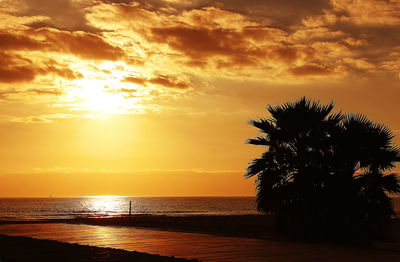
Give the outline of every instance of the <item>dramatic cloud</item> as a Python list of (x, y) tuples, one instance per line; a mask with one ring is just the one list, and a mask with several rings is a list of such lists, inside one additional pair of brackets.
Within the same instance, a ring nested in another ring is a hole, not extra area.
[(94, 1), (78, 0), (4, 0), (0, 5), (8, 8), (12, 14), (25, 17), (34, 16), (39, 16), (47, 18), (40, 21), (34, 21), (27, 24), (34, 28), (45, 27), (51, 27), (64, 30), (75, 31), (98, 32), (96, 28), (88, 24), (88, 23), (85, 17), (85, 8), (93, 5)]
[(50, 51), (71, 54), (78, 56), (82, 58), (91, 59), (116, 60), (124, 55), (123, 50), (108, 43), (99, 36), (88, 33), (80, 32), (75, 32), (73, 33), (46, 28), (22, 31), (18, 34), (4, 32), (0, 32), (0, 47), (4, 50), (30, 50), (35, 51), (39, 50), (44, 51)]
[(51, 2), (44, 0), (4, 1), (0, 6), (0, 17), (6, 19), (9, 23), (0, 22), (0, 57), (0, 84), (19, 84), (12, 89), (23, 92), (36, 89), (29, 85), (39, 85), (41, 90), (58, 86), (63, 95), (53, 101), (54, 105), (84, 112), (97, 109), (106, 101), (112, 112), (143, 112), (157, 108), (173, 108), (166, 105), (180, 98), (209, 93), (229, 94), (224, 88), (214, 86), (215, 79), (230, 81), (259, 81), (276, 85), (311, 83), (317, 79), (326, 83), (352, 82), (355, 78), (365, 80), (378, 78), (389, 79), (394, 82), (399, 80), (400, 36), (397, 32), (400, 21), (400, 3), (396, 1), (370, 0), (362, 1), (336, 0), (304, 1), (252, 0), (247, 2), (222, 0), (170, 1), (155, 0), (145, 1), (116, 1), (59, 0)]
[(0, 52), (0, 83), (28, 82), (33, 80), (39, 75), (44, 75), (51, 74), (59, 76), (63, 78), (71, 80), (80, 78), (82, 75), (73, 71), (67, 67), (58, 65), (55, 61), (49, 60), (42, 65), (36, 63), (31, 59), (18, 55), (4, 53)]

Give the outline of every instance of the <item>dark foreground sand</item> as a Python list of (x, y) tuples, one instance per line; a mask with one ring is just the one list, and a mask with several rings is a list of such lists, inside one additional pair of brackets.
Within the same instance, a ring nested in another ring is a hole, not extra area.
[[(178, 231), (196, 233), (203, 233), (224, 236), (242, 237), (275, 240), (284, 240), (275, 233), (275, 220), (273, 216), (257, 215), (243, 215), (221, 216), (216, 215), (192, 216), (176, 216), (154, 215), (133, 215), (131, 216), (108, 217), (96, 218), (80, 218), (70, 219), (46, 220), (49, 222), (54, 222), (95, 225), (110, 226), (136, 227), (156, 229), (170, 231)], [(400, 218), (393, 218), (390, 224), (382, 233), (381, 240), (396, 242), (400, 250)]]
[[(132, 215), (133, 216), (64, 219), (32, 221), (0, 221), (0, 224), (31, 223), (66, 223), (108, 226), (136, 227), (172, 231), (177, 231), (247, 238), (252, 239), (256, 238), (260, 239), (277, 240), (274, 230), (274, 219), (270, 217), (253, 215), (231, 216), (188, 216)], [(36, 240), (28, 238), (0, 236), (0, 262), (25, 261), (184, 261), (184, 260), (136, 252), (130, 252), (116, 249), (92, 247), (45, 240)], [(400, 261), (400, 240), (394, 241), (382, 241), (374, 244), (371, 250), (319, 245), (307, 245), (285, 241), (270, 241), (268, 245), (276, 247), (267, 252), (273, 252), (278, 253), (277, 258), (273, 261), (322, 261), (318, 258), (324, 257), (323, 261)], [(392, 231), (395, 236), (400, 235), (400, 225), (399, 221), (394, 220)], [(289, 254), (284, 250), (290, 250)], [(357, 256), (362, 252), (363, 256)], [(335, 260), (340, 257), (344, 259)]]
[(196, 260), (187, 260), (179, 258), (166, 257), (138, 252), (131, 252), (123, 250), (110, 248), (103, 248), (83, 245), (63, 243), (56, 241), (34, 239), (25, 237), (19, 237), (0, 235), (0, 262), (20, 262), (24, 261), (35, 262), (43, 262), (70, 261), (85, 262), (94, 261), (98, 262), (131, 261), (167, 262), (178, 261), (198, 261)]
[(57, 221), (58, 222), (78, 224), (100, 225), (107, 226), (116, 226), (148, 228), (170, 231), (178, 231), (196, 233), (202, 233), (225, 236), (243, 237), (269, 239), (275, 238), (274, 229), (274, 218), (272, 217), (257, 215), (245, 215), (223, 216), (214, 215), (196, 216), (175, 216), (153, 215), (134, 215), (132, 216), (109, 217), (99, 218), (80, 218)]
[(115, 226), (132, 227), (156, 229), (168, 231), (177, 231), (195, 233), (203, 233), (224, 236), (242, 237), (268, 239), (275, 239), (274, 226), (274, 217), (255, 215), (244, 215), (222, 216), (214, 215), (194, 216), (176, 216), (154, 215), (135, 215), (127, 216), (92, 218), (85, 217), (70, 219), (52, 219), (32, 221), (33, 220), (23, 221), (0, 221), (0, 224), (37, 223), (58, 223), (81, 224), (107, 226)]

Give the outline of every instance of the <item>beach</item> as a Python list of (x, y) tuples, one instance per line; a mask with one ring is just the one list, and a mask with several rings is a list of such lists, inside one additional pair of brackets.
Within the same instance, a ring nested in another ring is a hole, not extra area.
[[(374, 243), (373, 248), (363, 248), (294, 242), (277, 238), (273, 231), (273, 221), (271, 217), (258, 216), (159, 216), (138, 215), (104, 218), (86, 218), (26, 221), (0, 221), (0, 234), (14, 235), (13, 237), (3, 236), (1, 241), (5, 243), (0, 251), (2, 261), (31, 261), (30, 257), (37, 257), (36, 261), (129, 261), (178, 261), (170, 256), (204, 261), (274, 261), (278, 262), (297, 261), (400, 261), (400, 255), (399, 242), (387, 241)], [(32, 236), (36, 238), (45, 238), (53, 240), (36, 240), (20, 236)], [(62, 243), (54, 240), (58, 240), (63, 242), (78, 243), (83, 245)], [(162, 256), (153, 256), (145, 253), (158, 254)], [(65, 252), (69, 256), (62, 256)], [(104, 246), (97, 248), (91, 246)]]
[(0, 235), (0, 261), (3, 262), (40, 261), (44, 262), (57, 261), (100, 261), (104, 262), (123, 261), (139, 261), (162, 262), (197, 261), (178, 258), (168, 257), (132, 251), (127, 251), (119, 249), (105, 248), (83, 245), (58, 242), (59, 241), (42, 240), (25, 237), (20, 237)]
[(128, 216), (96, 218), (89, 218), (85, 217), (72, 219), (48, 220), (50, 223), (55, 221), (64, 223), (81, 224), (109, 226), (119, 226), (130, 227), (149, 228), (170, 231), (178, 231), (196, 233), (201, 233), (225, 236), (242, 237), (268, 239), (272, 239), (277, 237), (274, 231), (274, 217), (259, 215), (232, 215), (228, 216), (216, 215), (196, 215), (176, 216), (154, 215), (138, 215)]

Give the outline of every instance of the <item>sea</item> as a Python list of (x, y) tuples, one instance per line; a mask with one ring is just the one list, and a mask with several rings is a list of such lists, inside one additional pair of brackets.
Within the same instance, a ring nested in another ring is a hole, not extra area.
[(129, 214), (130, 202), (132, 214), (164, 215), (171, 216), (204, 215), (249, 215), (258, 214), (255, 197), (126, 197), (103, 196), (88, 197), (58, 198), (51, 197), (47, 198), (0, 198), (0, 220), (18, 220), (22, 219), (26, 220), (45, 219), (67, 219), (79, 217), (104, 217), (117, 216)]
[[(130, 203), (131, 205), (131, 214), (179, 216), (198, 215), (254, 215), (259, 214), (256, 208), (256, 197), (145, 197), (113, 196), (90, 196), (92, 197), (50, 198), (0, 198), (0, 220), (25, 220), (48, 219), (69, 219), (79, 217), (106, 217), (119, 216), (129, 214)], [(400, 216), (400, 198), (394, 198), (393, 203), (394, 209), (397, 215)]]

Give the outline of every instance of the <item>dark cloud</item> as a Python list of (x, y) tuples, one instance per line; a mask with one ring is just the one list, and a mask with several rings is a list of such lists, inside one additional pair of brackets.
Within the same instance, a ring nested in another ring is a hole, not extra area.
[(28, 59), (22, 58), (21, 56), (15, 55), (16, 56), (9, 55), (3, 52), (0, 52), (0, 82), (6, 83), (25, 82), (33, 80), (37, 74), (36, 70), (32, 66), (32, 61)]
[(155, 77), (147, 79), (148, 78), (134, 77), (126, 77), (122, 80), (125, 82), (128, 82), (136, 84), (144, 85), (145, 86), (149, 83), (169, 88), (182, 89), (186, 89), (190, 87), (191, 86), (189, 82), (184, 81), (168, 76), (164, 75), (160, 75)]
[(77, 79), (82, 77), (82, 75), (73, 71), (67, 67), (59, 65), (53, 61), (49, 61), (47, 64), (41, 65), (36, 64), (35, 62), (29, 59), (16, 54), (8, 54), (4, 52), (0, 52), (0, 83), (5, 83), (28, 82), (33, 80), (39, 75), (54, 74), (67, 79)]
[(21, 35), (5, 32), (0, 32), (0, 46), (1, 50), (37, 50), (43, 47), (43, 46), (40, 42), (29, 37), (25, 35)]
[(36, 76), (36, 72), (31, 67), (23, 66), (9, 66), (5, 67), (0, 67), (0, 83), (6, 83), (25, 82), (32, 81)]
[[(330, 0), (305, 0), (301, 1), (293, 0), (249, 0), (245, 1), (239, 0), (212, 0), (174, 1), (152, 0), (138, 0), (142, 7), (154, 11), (161, 11), (173, 13), (174, 12), (178, 14), (185, 11), (207, 7), (217, 7), (229, 11), (245, 15), (250, 20), (260, 22), (270, 21), (270, 26), (282, 28), (289, 28), (290, 26), (300, 24), (303, 19), (308, 16), (323, 14), (325, 9), (331, 9)], [(104, 1), (107, 2), (124, 3), (129, 4), (130, 1)]]
[(116, 60), (120, 58), (124, 55), (124, 51), (120, 48), (112, 45), (107, 42), (101, 37), (97, 35), (89, 33), (79, 32), (74, 32), (74, 33), (63, 31), (53, 30), (47, 28), (43, 29), (39, 29), (34, 31), (34, 33), (40, 36), (44, 36), (48, 42), (49, 49), (54, 51), (70, 53), (86, 59)]
[(190, 84), (186, 82), (182, 81), (175, 80), (168, 76), (164, 76), (160, 75), (160, 76), (153, 78), (151, 78), (148, 82), (170, 88), (185, 89), (189, 88), (190, 86)]
[(253, 20), (259, 21), (270, 20), (270, 26), (282, 28), (287, 28), (294, 25), (300, 24), (305, 17), (313, 15), (323, 14), (324, 10), (330, 8), (330, 0), (305, 0), (301, 1), (293, 0), (248, 0), (244, 2), (240, 0), (226, 0), (220, 1), (213, 1), (215, 6), (216, 5), (226, 10), (243, 14)]
[(272, 56), (276, 58), (277, 60), (282, 61), (289, 64), (290, 63), (294, 62), (299, 56), (298, 52), (299, 52), (295, 47), (291, 46), (279, 46), (271, 49), (271, 52)]
[(153, 41), (160, 43), (165, 43), (174, 49), (183, 52), (193, 60), (200, 61), (215, 56), (221, 56), (228, 57), (240, 64), (254, 64), (255, 58), (261, 58), (266, 55), (265, 51), (249, 44), (244, 33), (227, 30), (219, 29), (212, 30), (204, 28), (195, 28), (174, 27), (170, 28), (155, 28), (151, 31), (154, 37)]
[(0, 47), (3, 50), (32, 50), (51, 51), (71, 54), (88, 59), (116, 60), (124, 56), (123, 50), (108, 43), (101, 37), (94, 34), (82, 32), (69, 32), (46, 28), (25, 31), (18, 34), (3, 32), (0, 33)]
[(331, 72), (333, 71), (325, 67), (318, 65), (304, 65), (302, 66), (295, 67), (289, 70), (290, 73), (295, 76), (302, 76), (321, 75), (325, 75), (333, 73)]
[(24, 16), (43, 16), (48, 17), (48, 20), (38, 23), (34, 23), (28, 24), (34, 28), (39, 28), (45, 26), (65, 30), (72, 31), (99, 32), (99, 30), (88, 23), (85, 17), (85, 8), (94, 4), (94, 2), (88, 1), (57, 0), (56, 0), (18, 0), (10, 4), (14, 5), (19, 4), (18, 12), (14, 13), (15, 15)]
[[(311, 0), (298, 1), (294, 0), (249, 0), (244, 2), (237, 0), (197, 0), (183, 1), (141, 0), (137, 1), (123, 0), (82, 1), (66, 0), (43, 0), (21, 0), (19, 15), (43, 15), (49, 19), (34, 19), (30, 26), (37, 28), (18, 32), (0, 32), (0, 48), (4, 51), (38, 50), (71, 54), (83, 59), (116, 61), (123, 60), (129, 64), (129, 58), (124, 50), (140, 50), (141, 67), (153, 57), (160, 61), (168, 56), (174, 66), (220, 69), (248, 69), (246, 75), (258, 74), (262, 71), (282, 76), (281, 72), (285, 72), (292, 76), (330, 75), (334, 72), (351, 72), (352, 68), (366, 74), (382, 69), (387, 70), (398, 71), (398, 59), (400, 36), (397, 32), (400, 22), (399, 5), (392, 1), (349, 1)], [(148, 79), (137, 77), (127, 77), (123, 81), (144, 85), (151, 84), (181, 89), (188, 88), (190, 84), (165, 76)], [(31, 81), (38, 72), (20, 63), (13, 69), (2, 67), (2, 75), (8, 74), (8, 81)], [(80, 77), (68, 69), (46, 67), (47, 71), (69, 79)], [(85, 13), (93, 25), (97, 24), (110, 32), (94, 34), (90, 33), (95, 31), (86, 19)], [(345, 59), (363, 61), (369, 66), (357, 65), (348, 65)], [(117, 35), (119, 39), (113, 43), (108, 40)], [(124, 29), (119, 32), (114, 32), (114, 27)], [(168, 45), (169, 49), (160, 48), (160, 45)], [(383, 12), (373, 8), (375, 3)], [(66, 30), (58, 30), (50, 27), (61, 28)]]
[(360, 39), (366, 42), (368, 44), (361, 46), (357, 46), (353, 48), (357, 50), (362, 51), (362, 54), (368, 53), (373, 54), (381, 55), (380, 52), (381, 51), (387, 52), (391, 48), (397, 47), (400, 42), (399, 25), (395, 26), (391, 25), (384, 25), (376, 26), (357, 24), (352, 23), (348, 22), (339, 22), (331, 26), (331, 30), (337, 29), (340, 30), (349, 36), (356, 39)]
[(38, 88), (34, 89), (20, 90), (12, 89), (4, 90), (0, 91), (0, 99), (6, 99), (10, 97), (8, 96), (30, 97), (37, 96), (60, 96), (64, 93), (63, 92), (57, 89), (51, 88), (45, 88), (39, 89)]
[(287, 64), (294, 63), (297, 59), (306, 60), (313, 58), (315, 50), (311, 47), (303, 45), (282, 44), (278, 41), (268, 42), (278, 38), (282, 35), (282, 31), (271, 31), (270, 28), (246, 28), (241, 31), (237, 31), (221, 29), (214, 29), (187, 27), (173, 27), (171, 28), (153, 28), (152, 31), (153, 36), (152, 40), (156, 42), (168, 44), (171, 48), (183, 53), (191, 59), (190, 65), (204, 66), (206, 62), (214, 57), (227, 58), (216, 63), (218, 68), (237, 66), (256, 66), (266, 62), (281, 62)]
[(134, 77), (130, 76), (131, 77), (125, 77), (123, 81), (126, 82), (128, 82), (141, 85), (146, 85), (147, 79), (138, 77)]
[[(154, 23), (149, 25), (151, 34), (144, 33), (146, 29), (140, 29), (145, 39), (154, 43), (166, 44), (172, 49), (180, 52), (180, 63), (185, 65), (205, 68), (212, 65), (219, 69), (233, 67), (266, 68), (276, 61), (286, 64), (291, 75), (329, 75), (327, 64), (331, 68), (334, 63), (339, 67), (343, 58), (363, 59), (378, 69), (382, 63), (387, 63), (390, 54), (399, 52), (400, 35), (398, 31), (400, 23), (400, 5), (392, 1), (353, 1), (307, 0), (303, 1), (289, 0), (250, 0), (245, 2), (237, 0), (218, 0), (166, 1), (159, 0), (119, 1), (103, 1), (119, 8), (122, 17), (140, 20), (145, 16), (147, 22), (153, 18)], [(222, 26), (219, 22), (229, 16), (239, 14), (244, 15), (239, 19), (242, 24), (228, 25), (229, 29)], [(154, 20), (153, 16), (143, 10), (164, 15), (164, 21)], [(346, 41), (346, 39), (353, 39), (353, 43)], [(389, 61), (394, 63), (392, 54)], [(305, 63), (306, 66), (294, 67)], [(372, 69), (365, 73), (372, 73)], [(171, 20), (167, 21), (168, 16)]]
[(75, 72), (69, 68), (65, 66), (60, 66), (48, 65), (43, 69), (41, 69), (42, 72), (46, 74), (52, 73), (66, 79), (71, 80), (83, 78), (83, 76), (81, 73), (77, 72)]

